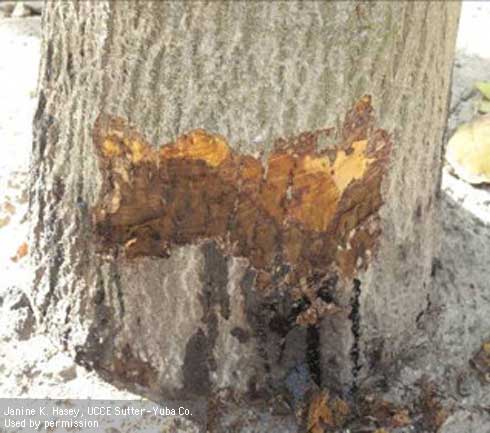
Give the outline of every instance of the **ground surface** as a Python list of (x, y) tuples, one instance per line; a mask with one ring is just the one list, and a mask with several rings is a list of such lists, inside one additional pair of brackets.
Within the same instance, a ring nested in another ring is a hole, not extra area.
[[(0, 143), (4, 151), (0, 162), (0, 396), (4, 397), (97, 398), (127, 398), (132, 395), (117, 390), (74, 364), (67, 355), (56, 350), (46, 337), (36, 333), (34, 315), (24, 291), (28, 291), (31, 275), (27, 259), (19, 248), (27, 239), (27, 177), (32, 137), (31, 123), (36, 101), (35, 94), (40, 43), (40, 18), (0, 18)], [(447, 404), (452, 405), (453, 413), (442, 428), (443, 432), (490, 433), (490, 386), (481, 383), (468, 363), (484, 339), (490, 339), (490, 188), (473, 188), (445, 170), (443, 182), (442, 213), (443, 247), (435, 267), (437, 286), (426, 319), (434, 317), (438, 320), (426, 320), (429, 336), (421, 340), (421, 347), (400, 362), (400, 387), (393, 390), (394, 398), (403, 397), (404, 390), (425, 374), (441, 386)], [(449, 123), (449, 134), (459, 124), (475, 117), (474, 102), (479, 98), (473, 84), (479, 80), (490, 80), (490, 46), (485, 36), (490, 16), (490, 2), (465, 2), (463, 7)]]

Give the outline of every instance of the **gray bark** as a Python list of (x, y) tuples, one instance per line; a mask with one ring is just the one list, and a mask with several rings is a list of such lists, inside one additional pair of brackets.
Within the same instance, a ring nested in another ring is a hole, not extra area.
[[(82, 363), (97, 370), (109, 380), (155, 397), (210, 396), (228, 388), (246, 401), (254, 394), (264, 398), (281, 393), (291, 369), (305, 364), (312, 373), (308, 350), (317, 350), (322, 386), (347, 394), (372, 383), (374, 377), (415, 342), (418, 333), (417, 320), (425, 311), (432, 292), (431, 267), (439, 245), (438, 215), (443, 133), (447, 116), (448, 96), (459, 7), (457, 2), (135, 2), (48, 2), (45, 7), (38, 108), (35, 119), (30, 209), (33, 217), (32, 248), (37, 269), (33, 295), (38, 321)], [(295, 326), (282, 335), (268, 328), (265, 316), (268, 303), (256, 292), (249, 262), (242, 258), (225, 255), (208, 242), (176, 247), (168, 258), (145, 257), (129, 260), (120, 255), (99, 253), (90, 212), (99, 199), (102, 179), (94, 150), (93, 127), (101, 112), (124, 118), (155, 145), (162, 145), (197, 127), (226, 136), (231, 147), (242, 154), (271, 153), (274, 139), (328, 127), (340, 127), (347, 112), (363, 95), (371, 95), (377, 126), (390, 134), (393, 145), (388, 175), (382, 180), (384, 204), (379, 214), (382, 232), (375, 260), (337, 297), (338, 304), (354, 309), (348, 318), (327, 317), (319, 324), (313, 347), (307, 329)]]

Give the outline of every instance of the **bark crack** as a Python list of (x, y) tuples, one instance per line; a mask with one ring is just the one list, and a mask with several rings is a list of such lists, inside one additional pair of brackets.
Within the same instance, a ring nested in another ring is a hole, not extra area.
[(353, 342), (350, 353), (352, 369), (352, 383), (350, 392), (352, 396), (356, 396), (358, 389), (358, 380), (359, 372), (362, 367), (360, 360), (360, 338), (361, 334), (360, 327), (360, 307), (361, 285), (361, 281), (358, 279), (354, 279), (353, 282), (354, 283), (353, 294), (351, 302), (351, 311), (348, 318), (352, 321), (351, 330), (353, 337)]

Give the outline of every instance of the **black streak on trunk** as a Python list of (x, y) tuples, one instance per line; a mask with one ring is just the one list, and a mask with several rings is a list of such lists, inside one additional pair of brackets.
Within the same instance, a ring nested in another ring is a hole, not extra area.
[(351, 391), (352, 397), (356, 395), (358, 389), (358, 385), (357, 381), (359, 372), (361, 368), (360, 359), (360, 348), (359, 344), (360, 338), (360, 306), (361, 284), (360, 280), (354, 279), (354, 284), (353, 295), (351, 303), (351, 311), (349, 318), (352, 323), (352, 332), (354, 340), (350, 353), (352, 365), (352, 382)]

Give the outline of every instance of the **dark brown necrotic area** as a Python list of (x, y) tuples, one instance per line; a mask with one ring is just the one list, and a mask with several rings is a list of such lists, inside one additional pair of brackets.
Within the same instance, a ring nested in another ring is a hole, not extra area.
[[(296, 288), (299, 284), (314, 277), (322, 280), (333, 273), (352, 280), (359, 268), (365, 268), (374, 253), (379, 232), (377, 212), (382, 205), (381, 186), (391, 148), (388, 133), (375, 127), (370, 97), (365, 96), (348, 112), (342, 130), (325, 129), (304, 133), (289, 139), (278, 139), (267, 159), (236, 153), (223, 137), (203, 130), (194, 130), (159, 148), (149, 144), (137, 130), (129, 126), (123, 118), (100, 115), (94, 127), (94, 141), (103, 184), (98, 204), (92, 209), (95, 228), (102, 250), (121, 248), (128, 259), (144, 256), (166, 257), (172, 253), (172, 247), (213, 240), (226, 255), (246, 258), (258, 274), (256, 285), (264, 290), (282, 287)], [(338, 138), (338, 145), (319, 151), (319, 142), (327, 136)]]

